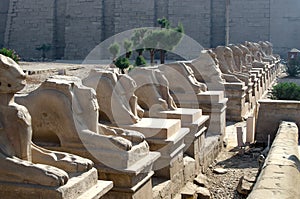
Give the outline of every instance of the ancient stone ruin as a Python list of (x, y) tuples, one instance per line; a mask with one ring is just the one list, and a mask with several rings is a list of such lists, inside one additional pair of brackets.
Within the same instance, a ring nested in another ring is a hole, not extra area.
[[(0, 90), (1, 96), (1, 112), (0, 116), (1, 132), (1, 171), (0, 180), (2, 197), (7, 198), (35, 198), (39, 197), (48, 198), (73, 198), (98, 195), (105, 189), (109, 189), (113, 186), (111, 182), (102, 184), (97, 178), (97, 172), (93, 167), (93, 161), (74, 155), (68, 153), (52, 151), (35, 145), (32, 141), (32, 133), (34, 128), (32, 125), (31, 115), (25, 107), (20, 105), (15, 102), (15, 94), (25, 86), (25, 75), (17, 64), (10, 58), (0, 55), (0, 67), (1, 73), (0, 78), (1, 86)], [(93, 193), (88, 193), (92, 187), (98, 187)], [(78, 190), (76, 192), (71, 190)]]
[[(207, 183), (203, 175), (211, 167), (225, 143), (226, 121), (235, 122), (247, 121), (247, 145), (260, 144), (267, 147), (261, 157), (260, 172), (249, 198), (256, 198), (267, 195), (280, 198), (286, 195), (299, 196), (299, 192), (293, 187), (287, 187), (283, 182), (296, 184), (299, 180), (299, 152), (298, 148), (299, 102), (286, 102), (261, 100), (280, 72), (280, 57), (273, 54), (271, 42), (260, 41), (229, 45), (203, 50), (197, 59), (137, 68), (122, 75), (115, 69), (94, 68), (84, 77), (80, 78), (66, 74), (50, 76), (31, 92), (18, 93), (25, 85), (26, 76), (18, 64), (9, 58), (0, 55), (0, 123), (1, 137), (0, 141), (1, 157), (0, 191), (5, 198), (100, 198), (149, 199), (180, 198), (211, 198), (208, 187), (201, 186)], [(272, 173), (281, 169), (285, 176), (276, 172), (276, 180)], [(218, 169), (214, 172), (226, 173), (226, 169)], [(242, 145), (239, 152), (243, 153), (246, 146)]]

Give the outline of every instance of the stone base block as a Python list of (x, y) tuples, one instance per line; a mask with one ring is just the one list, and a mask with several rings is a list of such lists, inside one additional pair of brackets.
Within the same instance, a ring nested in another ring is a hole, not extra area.
[(158, 177), (170, 180), (171, 184), (171, 194), (172, 198), (178, 193), (179, 193), (184, 184), (184, 176), (183, 172), (184, 168), (183, 161), (183, 153), (180, 153), (170, 161), (169, 165), (161, 169), (155, 170), (155, 177)]
[(202, 172), (205, 173), (209, 166), (214, 160), (218, 155), (222, 148), (223, 144), (223, 142), (221, 138), (220, 140), (220, 136), (211, 136), (205, 138), (205, 145), (203, 151), (201, 151), (200, 156), (201, 165), (202, 169)]
[(97, 170), (94, 168), (89, 171), (84, 173), (69, 175), (71, 177), (66, 185), (59, 187), (47, 187), (38, 185), (34, 185), (17, 183), (4, 182), (0, 182), (1, 198), (12, 199), (18, 198), (19, 199), (37, 198), (54, 199), (52, 198), (59, 199), (67, 199), (82, 198), (80, 199), (87, 198), (99, 198), (108, 192), (112, 188), (113, 184), (111, 181), (98, 181)]
[(197, 170), (196, 169), (196, 161), (192, 158), (188, 156), (186, 156), (183, 158), (184, 166), (184, 180), (185, 184), (188, 182), (192, 182), (195, 177), (197, 172), (199, 171)]
[(171, 199), (171, 181), (166, 179), (162, 178), (153, 177), (152, 179), (153, 189), (153, 199)]
[(169, 119), (149, 118), (142, 118), (138, 123), (130, 125), (124, 125), (122, 124), (118, 126), (125, 129), (135, 130), (140, 132), (144, 134), (146, 138), (162, 139), (166, 139), (172, 136), (177, 132), (180, 130), (181, 126), (180, 120), (176, 119)]
[(152, 199), (153, 192), (152, 191), (152, 183), (151, 178), (152, 174), (145, 180), (140, 183), (143, 184), (137, 187), (140, 187), (136, 190), (122, 189), (114, 189), (108, 193), (103, 197), (101, 198), (106, 199), (136, 199), (140, 198), (147, 199)]

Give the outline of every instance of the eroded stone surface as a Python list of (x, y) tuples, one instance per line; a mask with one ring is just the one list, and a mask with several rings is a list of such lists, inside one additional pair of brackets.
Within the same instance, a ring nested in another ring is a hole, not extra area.
[[(2, 183), (3, 193), (5, 198), (11, 198), (14, 191), (9, 189), (13, 187), (19, 191), (20, 197), (33, 197), (35, 196), (31, 189), (35, 189), (34, 185), (41, 185), (40, 189), (50, 188), (54, 187), (58, 188), (64, 186), (73, 186), (68, 181), (70, 177), (69, 174), (79, 172), (84, 173), (92, 168), (93, 162), (84, 158), (66, 153), (51, 151), (37, 146), (31, 142), (32, 134), (31, 116), (25, 107), (14, 102), (15, 93), (23, 88), (25, 84), (25, 75), (14, 61), (0, 54), (0, 68), (1, 72), (0, 77), (0, 123), (1, 137), (0, 142), (1, 152), (0, 156), (1, 166), (0, 183)], [(56, 189), (51, 189), (46, 197), (50, 198), (52, 194), (60, 194)], [(71, 191), (72, 197), (77, 197), (87, 189), (80, 192)], [(97, 184), (97, 171), (90, 175), (94, 179)], [(62, 189), (60, 193), (64, 195), (66, 190)], [(81, 179), (77, 179), (77, 183), (80, 183)], [(27, 189), (26, 184), (32, 187)], [(78, 185), (71, 187), (74, 189)], [(84, 187), (89, 189), (90, 187)]]

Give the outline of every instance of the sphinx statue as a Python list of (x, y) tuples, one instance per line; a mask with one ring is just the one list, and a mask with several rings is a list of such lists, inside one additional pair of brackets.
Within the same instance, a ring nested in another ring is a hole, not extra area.
[[(33, 116), (34, 124), (34, 130), (38, 133), (34, 134), (34, 139), (41, 143), (45, 142), (46, 140), (58, 143), (65, 148), (72, 147), (77, 144), (79, 147), (92, 145), (98, 142), (100, 148), (103, 140), (109, 141), (119, 148), (126, 151), (130, 151), (134, 145), (144, 142), (144, 136), (138, 132), (132, 131), (126, 131), (123, 129), (109, 127), (103, 124), (98, 123), (98, 111), (99, 107), (96, 99), (96, 95), (93, 89), (83, 86), (79, 78), (68, 76), (53, 76), (45, 81), (38, 89), (27, 95), (23, 96), (19, 96), (18, 101), (26, 105)], [(90, 141), (82, 142), (82, 139), (86, 139), (90, 136), (94, 137)], [(45, 106), (43, 102), (46, 98), (51, 105)], [(52, 124), (44, 124), (46, 120), (52, 121)], [(143, 146), (147, 148), (147, 143), (144, 143)], [(29, 103), (30, 102), (34, 102), (34, 106)], [(133, 117), (130, 119), (137, 119), (137, 117)], [(64, 123), (64, 128), (60, 125)], [(40, 109), (43, 105), (43, 110)]]
[(165, 76), (155, 67), (147, 68), (138, 68), (130, 72), (129, 76), (134, 79), (137, 85), (135, 92), (134, 92), (137, 97), (138, 95), (138, 103), (142, 108), (145, 112), (145, 113), (149, 118), (149, 112), (151, 108), (152, 112), (151, 116), (155, 116), (153, 115), (160, 111), (175, 110), (177, 107), (169, 91), (169, 83)]
[(267, 41), (263, 42), (265, 41), (260, 41), (258, 42), (261, 47), (261, 52), (262, 52), (264, 57), (270, 62), (272, 63), (276, 61), (278, 57), (274, 56), (273, 53), (272, 44), (269, 42)]
[(245, 45), (249, 50), (251, 54), (252, 58), (253, 57), (251, 65), (253, 66), (251, 67), (260, 68), (265, 68), (267, 65), (267, 63), (263, 61), (262, 57), (262, 53), (260, 51), (260, 45), (256, 43), (252, 42), (245, 41)]
[(242, 54), (241, 59), (242, 65), (246, 67), (245, 70), (248, 71), (250, 70), (252, 66), (251, 64), (253, 60), (253, 58), (250, 51), (245, 45), (241, 44), (239, 44), (238, 47), (242, 50)]
[(219, 61), (219, 66), (222, 72), (226, 74), (234, 75), (235, 76), (239, 79), (247, 84), (249, 83), (249, 75), (237, 70), (234, 62), (232, 50), (228, 47), (222, 46), (218, 46), (214, 51), (216, 54)]
[(97, 74), (97, 69), (93, 69), (90, 73), (88, 77), (83, 80), (83, 84), (94, 89), (100, 93), (101, 91), (101, 95), (97, 95), (97, 99), (100, 107), (99, 112), (99, 122), (109, 122), (115, 124), (119, 123), (126, 124), (133, 124), (138, 122), (143, 115), (143, 110), (139, 106), (137, 102), (137, 98), (134, 94), (134, 88), (136, 87), (136, 83), (132, 79), (125, 75), (118, 74), (107, 71), (101, 71), (101, 75)]
[(231, 44), (227, 47), (231, 48), (231, 49), (233, 53), (234, 63), (235, 67), (238, 72), (242, 72), (247, 73), (248, 71), (246, 65), (246, 59), (245, 61), (246, 56), (244, 56), (244, 52), (243, 51), (240, 47), (236, 45)]
[(90, 170), (93, 166), (93, 162), (84, 158), (66, 153), (52, 151), (36, 146), (32, 141), (32, 131), (31, 116), (26, 108), (20, 105), (15, 102), (15, 94), (25, 86), (25, 75), (18, 65), (11, 59), (0, 54), (0, 133), (0, 181), (4, 182), (21, 183), (39, 185), (51, 187), (56, 187), (64, 185), (68, 182), (69, 177), (68, 172), (81, 172)]

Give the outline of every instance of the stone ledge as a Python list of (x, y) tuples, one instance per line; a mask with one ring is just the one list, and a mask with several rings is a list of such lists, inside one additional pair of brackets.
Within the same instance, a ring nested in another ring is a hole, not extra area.
[(300, 192), (297, 185), (300, 183), (299, 167), (300, 167), (299, 157), (298, 140), (298, 128), (296, 124), (292, 122), (286, 122), (281, 122), (275, 139), (270, 150), (267, 158), (260, 174), (258, 178), (257, 182), (254, 187), (248, 198), (249, 199), (272, 198), (272, 199), (293, 198), (300, 198)]

